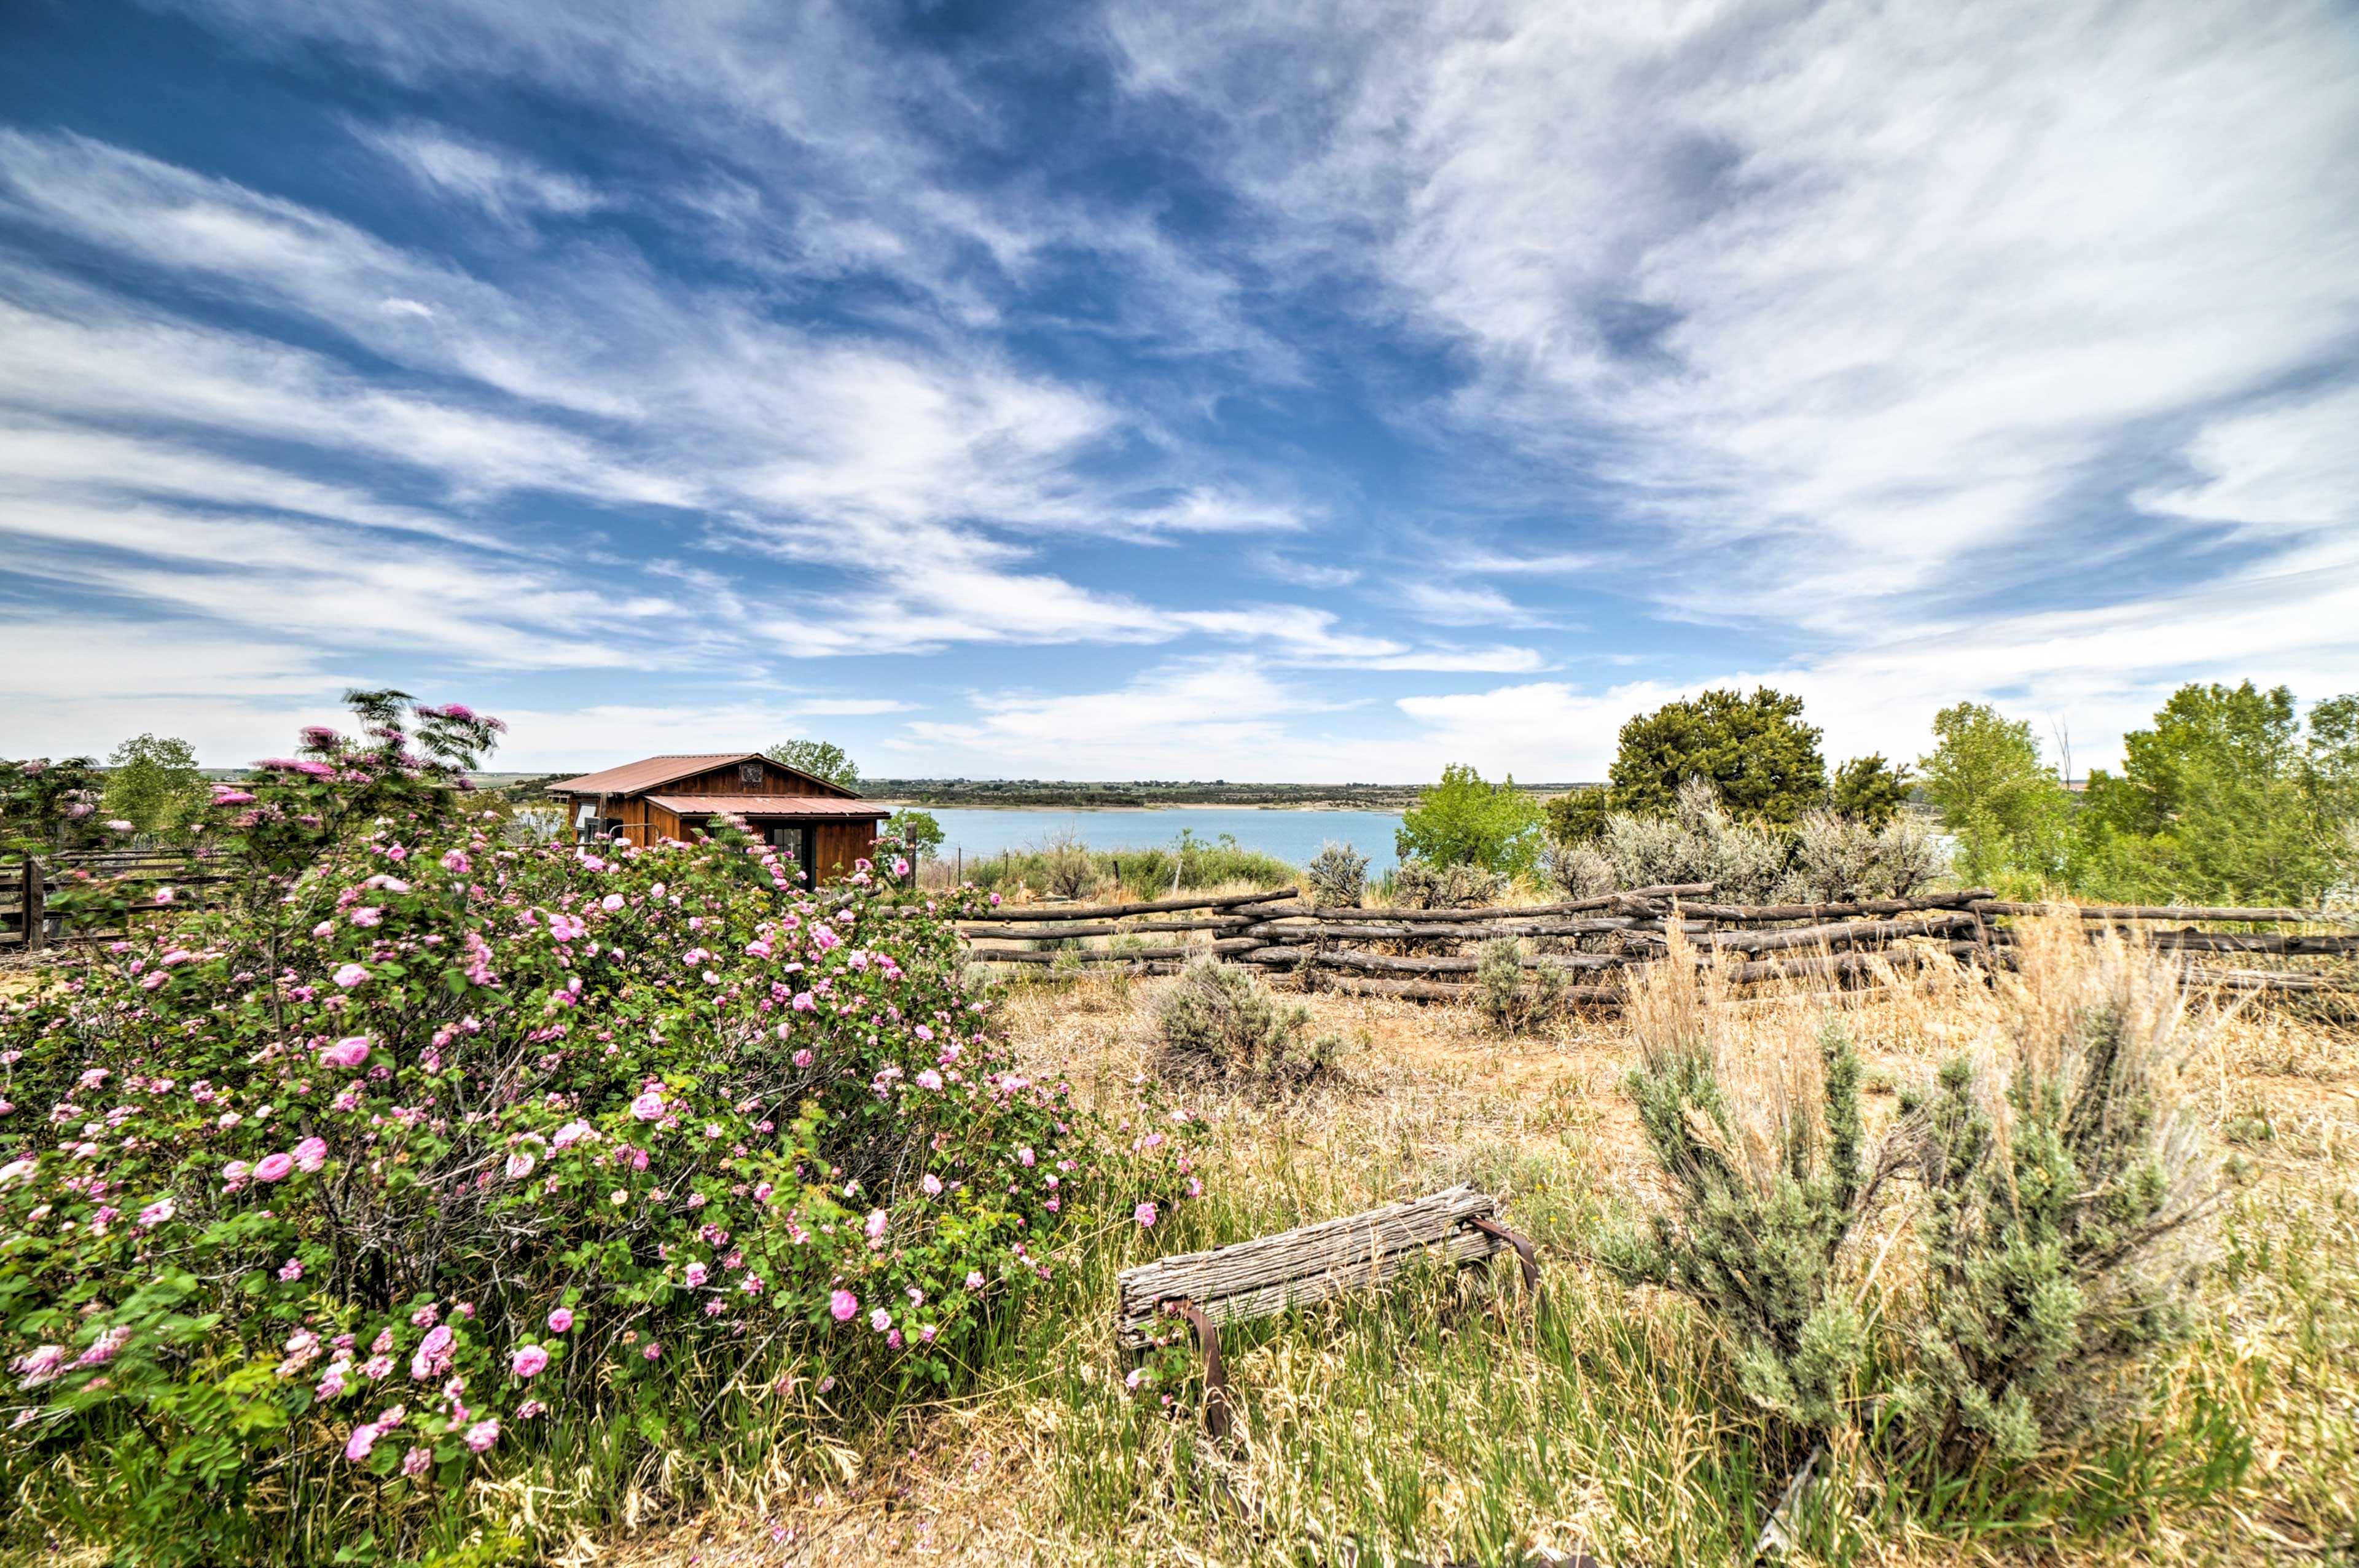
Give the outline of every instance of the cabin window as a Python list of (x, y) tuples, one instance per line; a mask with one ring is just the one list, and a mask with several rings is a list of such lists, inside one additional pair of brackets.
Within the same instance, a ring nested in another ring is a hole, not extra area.
[(758, 761), (743, 762), (739, 766), (739, 774), (741, 784), (749, 788), (757, 788), (763, 784), (765, 773), (763, 764)]

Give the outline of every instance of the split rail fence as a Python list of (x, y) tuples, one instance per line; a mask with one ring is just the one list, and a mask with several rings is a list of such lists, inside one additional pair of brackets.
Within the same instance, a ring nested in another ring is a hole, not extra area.
[(69, 931), (52, 905), (60, 893), (91, 881), (106, 881), (120, 889), (151, 893), (168, 888), (172, 892), (171, 910), (201, 907), (210, 902), (216, 885), (229, 879), (218, 864), (170, 850), (64, 852), (49, 856), (0, 859), (0, 949), (39, 950), (62, 944), (111, 940), (125, 935), (118, 929)]
[[(1437, 1000), (1472, 997), (1480, 959), (1472, 949), (1496, 937), (1519, 938), (1524, 969), (1550, 972), (1563, 1000), (1610, 1005), (1622, 1000), (1624, 972), (1667, 956), (1674, 922), (1698, 956), (1743, 982), (1790, 978), (1843, 979), (1919, 962), (1929, 951), (1994, 968), (2010, 963), (2014, 918), (2047, 913), (2049, 906), (1998, 901), (1986, 888), (1846, 903), (1745, 905), (1712, 903), (1712, 883), (1650, 887), (1540, 905), (1437, 910), (1318, 906), (1299, 901), (1299, 890), (1093, 906), (1052, 904), (998, 909), (958, 924), (973, 962), (1135, 974), (1171, 973), (1199, 957), (1298, 974), (1305, 986)], [(2185, 956), (2191, 982), (2227, 989), (2298, 992), (2355, 989), (2349, 974), (2226, 968), (2202, 960), (2234, 954), (2333, 960), (2359, 955), (2359, 914), (2272, 907), (2064, 905), (2095, 930), (2118, 926), (2156, 948)]]

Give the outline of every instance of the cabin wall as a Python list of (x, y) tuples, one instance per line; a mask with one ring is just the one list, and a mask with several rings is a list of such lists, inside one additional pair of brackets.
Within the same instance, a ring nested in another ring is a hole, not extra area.
[(873, 821), (859, 820), (849, 822), (826, 822), (817, 827), (815, 853), (818, 863), (817, 871), (822, 879), (852, 872), (856, 860), (870, 856), (875, 840), (875, 825)]

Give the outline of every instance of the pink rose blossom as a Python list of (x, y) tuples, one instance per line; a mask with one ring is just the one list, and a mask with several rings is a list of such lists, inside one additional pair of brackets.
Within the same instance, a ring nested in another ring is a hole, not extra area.
[(650, 1090), (641, 1094), (632, 1101), (629, 1108), (633, 1117), (642, 1121), (655, 1121), (664, 1115), (664, 1103), (659, 1093)]
[(549, 1314), (547, 1321), (550, 1332), (561, 1335), (569, 1331), (575, 1321), (575, 1315), (570, 1308), (560, 1306), (553, 1310)]
[(479, 1454), (489, 1450), (497, 1441), (500, 1430), (498, 1419), (495, 1417), (479, 1422), (467, 1428), (463, 1441), (468, 1448)]
[(323, 1167), (328, 1154), (328, 1147), (324, 1140), (315, 1136), (307, 1138), (297, 1144), (291, 1153), (297, 1169), (306, 1173), (316, 1173)]
[(283, 1179), (296, 1168), (295, 1157), (286, 1152), (276, 1152), (266, 1156), (253, 1167), (253, 1174), (255, 1180), (266, 1183), (275, 1183)]
[(369, 971), (359, 963), (345, 963), (333, 973), (333, 983), (340, 988), (348, 989), (357, 987), (369, 979)]
[(366, 1063), (371, 1052), (371, 1043), (364, 1035), (342, 1039), (321, 1053), (320, 1060), (323, 1065), (339, 1069), (357, 1068)]
[(344, 1450), (344, 1456), (349, 1462), (359, 1463), (365, 1461), (381, 1433), (379, 1427), (373, 1423), (364, 1423), (355, 1428), (350, 1435)]
[(504, 1168), (507, 1180), (521, 1181), (530, 1174), (537, 1163), (535, 1156), (527, 1151), (519, 1151), (507, 1156)]
[(858, 1311), (858, 1299), (848, 1290), (837, 1289), (831, 1293), (831, 1312), (837, 1322), (849, 1321)]
[(549, 1358), (546, 1349), (535, 1345), (527, 1345), (514, 1352), (511, 1360), (511, 1370), (516, 1377), (528, 1378), (536, 1376), (548, 1366)]
[(411, 1446), (405, 1454), (401, 1465), (403, 1476), (413, 1477), (422, 1475), (431, 1466), (431, 1452), (424, 1446)]
[(138, 1223), (143, 1227), (152, 1227), (171, 1219), (176, 1210), (175, 1199), (168, 1196), (142, 1208), (138, 1217)]
[(944, 1188), (939, 1177), (928, 1172), (921, 1179), (921, 1188), (929, 1195), (939, 1195)]
[(891, 1327), (890, 1314), (885, 1309), (880, 1307), (875, 1309), (870, 1314), (869, 1320), (872, 1328), (875, 1332), (883, 1333)]
[(692, 1288), (702, 1287), (708, 1277), (708, 1270), (702, 1262), (690, 1262), (685, 1267), (684, 1277), (687, 1284)]
[(304, 1267), (299, 1259), (289, 1258), (277, 1271), (277, 1278), (282, 1281), (292, 1282), (299, 1281), (304, 1276)]
[(1158, 1221), (1158, 1209), (1156, 1205), (1150, 1202), (1139, 1204), (1134, 1211), (1134, 1218), (1142, 1228), (1150, 1227)]

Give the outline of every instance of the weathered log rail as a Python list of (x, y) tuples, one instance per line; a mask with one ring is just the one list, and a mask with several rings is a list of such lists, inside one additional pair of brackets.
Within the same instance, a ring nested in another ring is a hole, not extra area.
[[(2335, 959), (2359, 955), (2359, 913), (2238, 906), (2051, 906), (1997, 900), (1988, 889), (1965, 889), (1901, 899), (1748, 906), (1710, 903), (1711, 883), (1651, 887), (1530, 906), (1414, 910), (1382, 906), (1322, 907), (1300, 901), (1298, 890), (1125, 904), (1008, 907), (961, 920), (959, 929), (976, 962), (1155, 972), (1201, 956), (1302, 976), (1302, 982), (1354, 993), (1448, 1000), (1474, 995), (1475, 945), (1506, 936), (1523, 942), (1517, 964), (1564, 1000), (1611, 1005), (1621, 999), (1620, 972), (1664, 959), (1675, 926), (1699, 962), (1714, 966), (1734, 982), (1813, 978), (1845, 981), (1941, 953), (1988, 968), (2006, 967), (2017, 918), (2063, 912), (2079, 915), (2094, 934), (2112, 927), (2183, 959), (2193, 984), (2291, 992), (2351, 989), (2341, 976), (2207, 968), (2193, 961), (2211, 953)], [(2262, 925), (2328, 927), (2328, 932), (2248, 929)], [(2180, 930), (2152, 930), (2158, 923), (2184, 923)]]

